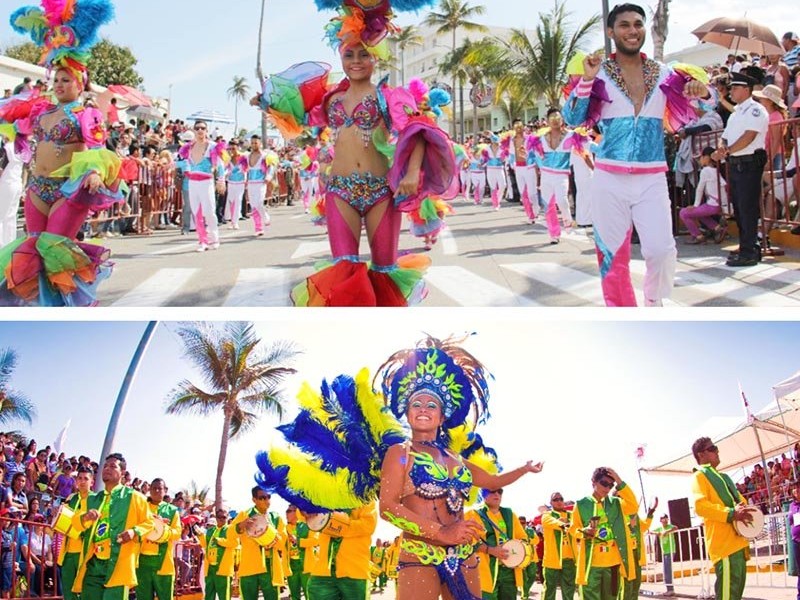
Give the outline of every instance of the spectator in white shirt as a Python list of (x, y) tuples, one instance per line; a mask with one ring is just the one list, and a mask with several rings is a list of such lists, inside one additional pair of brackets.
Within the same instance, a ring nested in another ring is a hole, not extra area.
[(680, 219), (686, 226), (691, 236), (687, 244), (701, 244), (706, 242), (707, 238), (700, 230), (699, 223), (702, 222), (708, 229), (714, 233), (714, 241), (719, 244), (724, 237), (726, 228), (724, 220), (717, 223), (714, 217), (720, 215), (723, 206), (727, 207), (728, 202), (724, 180), (718, 173), (716, 164), (711, 156), (715, 150), (711, 147), (707, 147), (702, 150), (700, 160), (701, 170), (696, 192), (694, 205), (685, 207), (680, 212)]

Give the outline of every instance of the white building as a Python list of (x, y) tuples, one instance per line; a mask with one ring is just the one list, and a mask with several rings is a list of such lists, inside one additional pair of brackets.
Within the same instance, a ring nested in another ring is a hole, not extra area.
[(0, 56), (0, 92), (7, 89), (13, 90), (18, 85), (22, 83), (25, 77), (30, 77), (33, 84), (39, 79), (45, 80), (46, 70), (42, 67), (35, 65), (6, 56)]
[[(439, 65), (453, 48), (452, 33), (436, 34), (436, 28), (421, 23), (416, 25), (423, 40), (423, 45), (409, 45), (402, 53), (392, 41), (392, 54), (397, 57), (396, 70), (389, 71), (390, 85), (394, 86), (403, 84), (414, 78), (421, 79), (430, 85), (435, 83), (444, 84), (452, 88), (452, 78), (439, 74)], [(470, 100), (470, 85), (467, 81), (464, 87), (454, 90), (451, 108), (460, 122), (460, 108), (463, 97), (464, 117), (464, 131), (467, 136), (473, 133), (473, 106)], [(503, 129), (510, 125), (504, 110), (497, 106), (493, 105), (486, 108), (478, 108), (478, 131)], [(511, 33), (511, 28), (489, 26), (486, 33), (458, 30), (456, 36), (456, 48), (467, 39), (478, 41), (486, 37), (496, 37), (507, 40)], [(447, 131), (451, 131), (452, 124), (449, 118), (445, 117), (440, 120), (440, 125)], [(538, 115), (518, 115), (525, 120)], [(533, 30), (525, 30), (529, 36), (534, 37)], [(457, 131), (457, 138), (462, 138), (461, 132)]]
[(728, 54), (733, 51), (715, 44), (705, 43), (698, 43), (696, 45), (666, 54), (664, 57), (664, 63), (676, 62), (687, 63), (702, 67), (725, 63)]

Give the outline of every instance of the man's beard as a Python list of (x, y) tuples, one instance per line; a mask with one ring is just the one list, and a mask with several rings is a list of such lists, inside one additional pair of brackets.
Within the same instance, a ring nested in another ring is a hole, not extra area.
[(635, 56), (639, 54), (644, 44), (644, 40), (641, 40), (641, 43), (635, 48), (631, 48), (627, 47), (622, 43), (615, 41), (615, 49), (618, 54), (622, 54), (628, 56)]

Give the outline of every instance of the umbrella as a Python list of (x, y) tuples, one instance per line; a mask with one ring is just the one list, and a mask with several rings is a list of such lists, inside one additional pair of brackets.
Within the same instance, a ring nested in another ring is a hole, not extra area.
[(163, 121), (165, 117), (159, 110), (152, 106), (146, 106), (143, 105), (139, 106), (134, 106), (127, 109), (127, 114), (131, 117), (135, 117), (144, 120), (149, 120), (153, 119)]
[(774, 33), (767, 27), (753, 22), (744, 18), (720, 17), (707, 22), (697, 28), (691, 32), (702, 42), (716, 44), (737, 51), (756, 52), (764, 56), (784, 53), (783, 49)]
[(125, 101), (132, 106), (152, 106), (152, 103), (149, 97), (142, 92), (129, 86), (117, 84), (113, 84), (108, 86), (107, 90)]
[(223, 113), (211, 110), (200, 110), (190, 115), (185, 119), (188, 121), (194, 121), (201, 120), (209, 123), (232, 124), (234, 123), (234, 119), (228, 116)]

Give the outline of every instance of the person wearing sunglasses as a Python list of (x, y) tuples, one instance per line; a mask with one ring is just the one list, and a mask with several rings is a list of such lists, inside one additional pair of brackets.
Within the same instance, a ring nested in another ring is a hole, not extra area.
[[(271, 495), (258, 486), (254, 486), (251, 490), (253, 506), (238, 513), (230, 525), (238, 536), (241, 545), (239, 571), (240, 588), (242, 600), (258, 600), (260, 589), (264, 600), (278, 600), (280, 588), (285, 585), (285, 577), (281, 552), (285, 553), (288, 538), (285, 521), (278, 513), (269, 511)], [(258, 536), (248, 524), (264, 516), (267, 523), (266, 530)]]
[(539, 579), (539, 573), (541, 558), (539, 551), (539, 547), (541, 539), (533, 522), (529, 522), (524, 516), (520, 516), (519, 521), (524, 530), (528, 539), (532, 560), (528, 566), (523, 568), (522, 598), (528, 598), (534, 582)]
[(199, 243), (196, 252), (203, 252), (209, 249), (216, 249), (220, 247), (215, 191), (221, 194), (225, 192), (225, 163), (224, 159), (226, 146), (224, 142), (214, 143), (208, 137), (208, 126), (205, 121), (199, 120), (194, 123), (194, 140), (181, 147), (178, 153), (183, 169), (184, 176), (188, 183), (188, 197), (183, 200), (188, 202), (193, 216), (194, 216)]
[[(577, 501), (573, 509), (570, 532), (575, 541), (576, 585), (581, 586), (579, 591), (583, 600), (611, 600), (616, 597), (626, 580), (636, 578), (632, 538), (628, 523), (629, 517), (638, 512), (638, 503), (634, 493), (613, 469), (608, 467), (600, 467), (594, 470), (591, 480), (593, 490), (591, 494)], [(610, 494), (616, 486), (616, 495)]]
[(715, 586), (715, 598), (727, 600), (741, 600), (744, 591), (746, 578), (746, 566), (749, 540), (737, 533), (733, 524), (734, 520), (748, 523), (753, 521), (745, 500), (728, 475), (716, 470), (720, 463), (719, 449), (709, 437), (700, 437), (692, 444), (692, 452), (699, 466), (692, 476), (692, 492), (696, 514), (703, 519), (708, 555), (713, 564), (716, 577)]
[(560, 588), (562, 600), (570, 600), (574, 597), (576, 569), (575, 564), (575, 543), (569, 531), (571, 524), (571, 515), (565, 507), (563, 495), (559, 492), (554, 492), (550, 498), (551, 510), (542, 514), (542, 528), (544, 540), (543, 572), (544, 584), (543, 596), (544, 600), (555, 600), (557, 589)]

